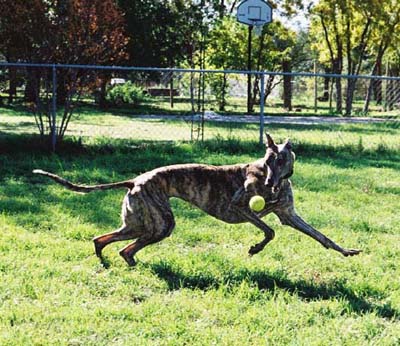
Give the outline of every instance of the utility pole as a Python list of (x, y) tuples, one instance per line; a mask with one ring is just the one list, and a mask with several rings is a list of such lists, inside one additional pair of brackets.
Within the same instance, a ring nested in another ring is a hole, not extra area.
[(253, 25), (249, 25), (248, 28), (248, 56), (247, 69), (249, 72), (247, 76), (247, 113), (250, 114), (253, 112), (252, 98), (251, 87), (251, 75), (250, 71), (252, 70), (251, 56), (252, 46), (252, 37)]

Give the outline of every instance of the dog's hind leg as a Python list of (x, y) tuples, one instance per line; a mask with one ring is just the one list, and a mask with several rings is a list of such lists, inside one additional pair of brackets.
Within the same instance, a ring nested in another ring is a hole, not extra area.
[(311, 237), (323, 245), (326, 249), (333, 249), (339, 252), (345, 256), (351, 256), (359, 254), (363, 250), (349, 249), (345, 249), (340, 246), (305, 222), (301, 217), (297, 215), (293, 208), (284, 210), (274, 211), (279, 218), (282, 224), (290, 226), (294, 228)]
[(96, 255), (100, 258), (102, 257), (102, 252), (103, 248), (111, 243), (118, 241), (127, 240), (136, 238), (140, 235), (139, 234), (137, 235), (133, 232), (129, 226), (124, 225), (122, 227), (115, 231), (96, 237), (93, 239), (95, 248)]
[(135, 266), (136, 264), (134, 257), (137, 252), (142, 249), (146, 246), (160, 241), (166, 237), (155, 237), (148, 239), (144, 238), (140, 238), (138, 239), (134, 242), (121, 249), (119, 253), (124, 259), (128, 264), (130, 266)]
[(137, 252), (142, 249), (148, 245), (153, 244), (159, 242), (170, 235), (175, 226), (174, 218), (172, 213), (166, 213), (161, 213), (158, 215), (153, 215), (154, 218), (160, 220), (156, 224), (148, 225), (149, 229), (147, 233), (146, 232), (142, 232), (140, 237), (134, 242), (130, 244), (125, 247), (119, 252), (120, 254), (128, 264), (130, 266), (134, 266), (136, 263), (134, 257)]

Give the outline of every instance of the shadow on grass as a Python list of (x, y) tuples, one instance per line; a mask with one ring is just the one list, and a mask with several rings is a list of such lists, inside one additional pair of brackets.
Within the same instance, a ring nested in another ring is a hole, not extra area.
[[(94, 105), (83, 103), (78, 104), (76, 109), (76, 113), (87, 116), (96, 116), (103, 115), (108, 113), (113, 115), (120, 116), (130, 117), (138, 115), (188, 115), (193, 114), (189, 108), (187, 110), (167, 109), (162, 104), (163, 100), (160, 100), (158, 105), (157, 103), (145, 102), (138, 106), (132, 107), (134, 106), (115, 107), (111, 106), (104, 109), (100, 109), (98, 105)], [(174, 103), (177, 104), (186, 102), (179, 100), (175, 100)]]
[[(14, 160), (20, 156), (22, 162), (28, 157), (38, 157), (67, 162), (77, 162), (82, 159), (89, 160), (94, 168), (112, 169), (118, 173), (119, 164), (114, 165), (114, 156), (125, 161), (123, 166), (128, 168), (130, 173), (143, 172), (143, 165), (137, 165), (142, 160), (146, 162), (146, 169), (154, 168), (171, 163), (204, 162), (205, 157), (213, 153), (229, 155), (248, 155), (257, 158), (264, 157), (265, 149), (256, 141), (245, 141), (235, 137), (228, 138), (218, 137), (202, 142), (190, 143), (163, 141), (152, 141), (121, 139), (99, 139), (90, 144), (83, 145), (80, 139), (68, 138), (58, 145), (57, 154), (48, 153), (48, 142), (41, 140), (39, 136), (0, 133), (0, 153)], [(342, 145), (316, 144), (305, 142), (295, 142), (294, 150), (300, 162), (327, 163), (342, 168), (354, 168), (367, 166), (400, 169), (400, 152), (383, 143), (372, 149), (365, 149), (361, 143), (346, 144)]]
[(10, 124), (11, 123), (5, 123), (0, 124), (0, 131), (8, 131), (12, 132), (13, 131), (24, 132), (24, 130), (28, 129), (32, 131), (30, 132), (36, 131), (36, 125), (33, 121), (31, 122), (22, 122)]
[(23, 102), (17, 102), (11, 105), (1, 105), (0, 110), (0, 115), (3, 113), (12, 112), (12, 116), (26, 116), (33, 115), (26, 105), (25, 106)]
[[(359, 138), (364, 135), (368, 135), (387, 134), (394, 135), (398, 133), (400, 128), (400, 121), (394, 122), (373, 123), (351, 124), (337, 124), (333, 123), (319, 124), (295, 124), (287, 123), (283, 124), (277, 123), (265, 124), (266, 130), (272, 133), (276, 130), (280, 130), (300, 132), (309, 132), (310, 130), (332, 132), (347, 132), (357, 134)], [(226, 129), (245, 130), (259, 130), (259, 124), (255, 123), (224, 122), (207, 121), (205, 124), (206, 128)]]
[(151, 270), (160, 278), (167, 283), (169, 290), (178, 290), (183, 288), (204, 290), (213, 289), (217, 289), (222, 286), (227, 287), (231, 289), (238, 286), (244, 282), (257, 287), (261, 290), (266, 290), (274, 292), (278, 289), (286, 291), (306, 301), (328, 300), (333, 298), (340, 299), (347, 301), (350, 309), (349, 313), (354, 312), (358, 314), (370, 313), (374, 312), (381, 317), (391, 319), (400, 320), (400, 312), (393, 308), (388, 303), (384, 304), (379, 304), (370, 302), (371, 298), (381, 298), (382, 292), (377, 292), (371, 288), (366, 290), (362, 296), (358, 294), (343, 282), (339, 281), (323, 284), (313, 283), (302, 280), (290, 280), (283, 271), (272, 272), (256, 270), (254, 271), (244, 268), (237, 271), (229, 271), (226, 275), (219, 279), (206, 273), (186, 274), (164, 261), (150, 264)]

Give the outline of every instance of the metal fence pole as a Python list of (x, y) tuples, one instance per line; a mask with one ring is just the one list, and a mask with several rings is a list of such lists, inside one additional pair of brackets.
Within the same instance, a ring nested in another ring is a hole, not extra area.
[(264, 97), (265, 91), (265, 72), (261, 73), (260, 86), (260, 132), (259, 141), (261, 145), (264, 143), (264, 111), (265, 95)]
[(57, 65), (53, 64), (52, 69), (52, 120), (51, 135), (51, 139), (52, 151), (55, 152), (56, 148), (57, 135), (56, 132), (56, 120), (57, 102), (56, 104), (57, 98), (57, 83), (56, 66)]

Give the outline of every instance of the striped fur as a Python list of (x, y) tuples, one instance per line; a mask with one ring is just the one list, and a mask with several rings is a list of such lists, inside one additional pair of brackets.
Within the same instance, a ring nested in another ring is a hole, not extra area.
[[(94, 238), (95, 250), (98, 257), (102, 258), (102, 249), (112, 242), (131, 239), (137, 239), (121, 250), (120, 254), (130, 266), (135, 264), (134, 255), (146, 246), (160, 241), (170, 235), (175, 226), (174, 216), (169, 201), (171, 197), (180, 198), (194, 205), (210, 215), (222, 221), (235, 224), (249, 222), (264, 232), (264, 240), (250, 248), (249, 254), (253, 255), (261, 251), (275, 236), (274, 231), (260, 219), (271, 212), (275, 213), (283, 224), (291, 226), (321, 243), (324, 247), (333, 249), (347, 256), (357, 255), (361, 250), (346, 250), (309, 225), (297, 215), (294, 208), (292, 187), (288, 178), (292, 175), (295, 156), (289, 141), (277, 146), (267, 133), (267, 144), (265, 157), (252, 163), (223, 166), (216, 166), (197, 164), (184, 164), (161, 167), (145, 173), (131, 180), (113, 183), (88, 186), (75, 184), (54, 174), (39, 169), (32, 172), (48, 177), (72, 191), (86, 193), (91, 191), (124, 188), (128, 189), (122, 204), (122, 226), (116, 231)], [(262, 195), (266, 202), (265, 208), (259, 213), (252, 212), (248, 205), (250, 198), (255, 195)]]

